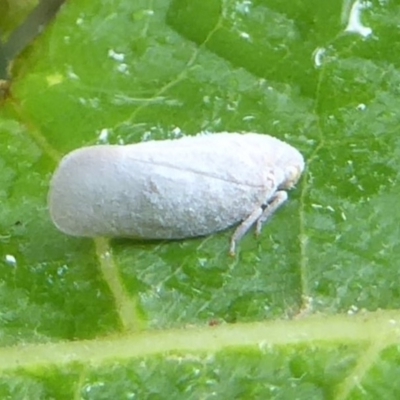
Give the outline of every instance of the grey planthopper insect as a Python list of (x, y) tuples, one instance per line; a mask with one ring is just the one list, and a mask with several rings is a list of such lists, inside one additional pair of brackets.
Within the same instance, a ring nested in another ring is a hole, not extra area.
[(146, 239), (180, 239), (208, 235), (238, 224), (231, 239), (230, 252), (233, 256), (238, 243), (252, 225), (256, 224), (256, 234), (260, 233), (263, 223), (287, 200), (287, 192), (299, 179), (304, 168), (304, 158), (298, 150), (286, 143), (269, 135), (252, 133), (243, 134), (222, 132), (214, 134), (194, 136), (171, 140), (151, 141), (129, 145), (101, 145), (80, 148), (66, 155), (62, 160), (51, 181), (49, 196), (50, 214), (55, 225), (64, 233), (75, 236), (92, 237), (100, 236), (111, 237), (128, 237)]

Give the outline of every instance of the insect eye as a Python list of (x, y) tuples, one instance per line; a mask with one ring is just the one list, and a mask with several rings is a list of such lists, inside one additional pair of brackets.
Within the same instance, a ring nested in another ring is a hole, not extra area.
[(282, 188), (287, 189), (291, 189), (297, 182), (300, 177), (303, 169), (298, 166), (290, 166), (286, 169), (285, 174), (285, 180), (282, 186)]

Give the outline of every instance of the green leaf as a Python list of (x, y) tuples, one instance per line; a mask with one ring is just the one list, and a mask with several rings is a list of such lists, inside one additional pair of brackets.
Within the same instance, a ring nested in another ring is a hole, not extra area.
[[(12, 95), (1, 107), (0, 125), (0, 399), (79, 399), (367, 399), (398, 398), (400, 298), (398, 275), (399, 245), (399, 188), (400, 142), (399, 130), (400, 60), (399, 6), (393, 2), (248, 1), (208, 0), (92, 1), (66, 2), (55, 21), (14, 65)], [(57, 231), (49, 217), (46, 199), (51, 175), (63, 155), (76, 148), (104, 141), (123, 144), (195, 134), (201, 131), (259, 132), (274, 135), (299, 149), (304, 155), (308, 166), (297, 188), (289, 192), (289, 200), (264, 229), (259, 239), (247, 234), (236, 258), (228, 257), (230, 230), (201, 239), (163, 242), (71, 238)], [(360, 25), (348, 26), (358, 3)]]

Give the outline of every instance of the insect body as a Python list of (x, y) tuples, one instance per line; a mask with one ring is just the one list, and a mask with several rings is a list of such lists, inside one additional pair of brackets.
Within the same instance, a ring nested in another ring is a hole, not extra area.
[(132, 237), (146, 239), (178, 239), (208, 235), (240, 223), (232, 237), (230, 251), (234, 255), (236, 245), (251, 226), (256, 223), (256, 233), (260, 232), (262, 225), (287, 198), (286, 190), (291, 188), (298, 180), (304, 168), (304, 158), (295, 148), (271, 136), (260, 134), (217, 133), (171, 140), (145, 142), (126, 146), (110, 145), (91, 146), (75, 150), (63, 158), (51, 181), (49, 197), (49, 206), (52, 219), (56, 226), (65, 233), (76, 236)]

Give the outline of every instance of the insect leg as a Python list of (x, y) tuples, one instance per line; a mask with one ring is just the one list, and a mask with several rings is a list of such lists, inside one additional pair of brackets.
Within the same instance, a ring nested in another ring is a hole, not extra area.
[(276, 192), (272, 198), (268, 203), (263, 211), (261, 216), (258, 218), (256, 226), (256, 235), (260, 235), (261, 231), (263, 225), (281, 205), (287, 200), (288, 196), (286, 191), (281, 190)]
[(237, 245), (253, 224), (261, 218), (263, 214), (263, 210), (262, 208), (258, 208), (252, 212), (236, 229), (231, 239), (230, 246), (230, 255), (233, 256), (235, 255)]

